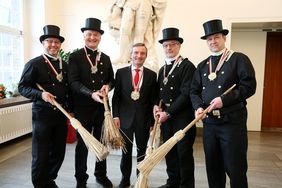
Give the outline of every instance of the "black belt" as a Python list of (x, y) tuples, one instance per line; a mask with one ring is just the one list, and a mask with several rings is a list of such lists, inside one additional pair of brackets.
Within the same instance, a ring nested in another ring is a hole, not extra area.
[(236, 111), (245, 107), (245, 105), (242, 101), (241, 103), (239, 103), (226, 107), (220, 108), (222, 109), (217, 109), (213, 110), (209, 113), (207, 114), (212, 116), (214, 117), (221, 118), (221, 116), (228, 114), (234, 111)]

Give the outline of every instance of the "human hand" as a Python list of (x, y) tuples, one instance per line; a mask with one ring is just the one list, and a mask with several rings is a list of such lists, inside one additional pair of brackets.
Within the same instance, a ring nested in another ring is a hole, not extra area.
[(158, 122), (161, 123), (165, 122), (169, 117), (167, 112), (160, 112), (162, 111), (158, 112), (157, 111), (156, 116), (158, 116)]
[(118, 117), (114, 117), (116, 118), (113, 118), (114, 123), (117, 128), (119, 129), (120, 127), (120, 119)]
[(101, 91), (95, 91), (97, 92), (93, 92), (91, 96), (93, 100), (97, 101), (95, 102), (103, 103), (103, 99), (102, 101), (103, 95)]
[(107, 95), (108, 95), (109, 89), (110, 91), (109, 85), (103, 85), (101, 89), (100, 90), (101, 92)]
[(223, 103), (222, 102), (221, 97), (217, 97), (213, 99), (210, 103), (211, 106), (210, 107), (208, 111), (209, 112), (210, 112), (215, 109), (219, 109), (223, 107)]
[(55, 96), (48, 92), (44, 91), (43, 91), (41, 96), (44, 101), (47, 102), (52, 103), (50, 104), (54, 105), (53, 99), (54, 101)]
[[(204, 109), (202, 108), (198, 108), (195, 112), (195, 117), (198, 118), (204, 111)], [(203, 119), (206, 117), (206, 114), (205, 114), (200, 118)]]
[(155, 105), (154, 104), (153, 111), (154, 117), (155, 117), (157, 113), (162, 111), (162, 110), (159, 106)]

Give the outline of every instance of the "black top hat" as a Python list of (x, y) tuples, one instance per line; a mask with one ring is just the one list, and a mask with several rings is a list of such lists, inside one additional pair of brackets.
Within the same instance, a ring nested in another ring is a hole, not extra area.
[(85, 27), (81, 28), (81, 31), (84, 32), (86, 30), (93, 30), (99, 32), (101, 34), (105, 33), (104, 32), (100, 27), (101, 27), (101, 21), (99, 19), (93, 18), (87, 18), (86, 20)]
[(205, 40), (208, 36), (218, 33), (223, 33), (221, 34), (226, 35), (230, 32), (226, 29), (223, 29), (222, 25), (222, 21), (217, 19), (213, 20), (211, 20), (204, 23), (203, 25), (205, 33), (205, 35), (200, 38)]
[(64, 37), (60, 36), (60, 28), (58, 26), (54, 25), (47, 25), (43, 27), (43, 33), (45, 33), (41, 36), (40, 36), (39, 40), (40, 38), (40, 42), (41, 42), (47, 38), (49, 38), (50, 37), (59, 39), (61, 43), (65, 40)]
[(179, 29), (175, 28), (167, 28), (162, 30), (163, 35), (163, 39), (159, 40), (159, 44), (160, 42), (161, 44), (166, 41), (169, 40), (176, 40), (180, 42), (181, 44), (183, 43), (183, 39), (179, 37)]

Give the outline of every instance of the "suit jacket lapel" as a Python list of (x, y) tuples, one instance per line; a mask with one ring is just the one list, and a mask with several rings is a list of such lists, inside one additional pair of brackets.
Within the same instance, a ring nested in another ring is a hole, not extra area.
[(144, 89), (147, 78), (148, 78), (147, 71), (144, 66), (143, 68), (143, 80), (140, 90), (140, 94), (141, 96), (144, 92)]
[(133, 91), (132, 79), (132, 75), (131, 66), (129, 66), (128, 69), (127, 74), (129, 74), (125, 76), (126, 81), (127, 85), (127, 87), (130, 93)]

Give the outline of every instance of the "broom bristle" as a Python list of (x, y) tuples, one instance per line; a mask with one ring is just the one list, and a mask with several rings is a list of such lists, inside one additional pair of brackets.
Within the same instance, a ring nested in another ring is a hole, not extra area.
[(134, 188), (148, 188), (148, 176), (143, 174), (144, 173), (139, 173), (137, 180), (134, 186)]
[[(147, 147), (146, 152), (145, 159), (149, 157), (153, 152), (154, 151), (158, 148), (160, 139), (160, 125), (158, 122), (158, 117), (155, 121), (153, 130), (151, 131), (150, 136), (148, 143), (149, 143)], [(148, 178), (149, 174), (149, 173), (145, 175), (145, 174), (142, 173), (144, 172), (140, 172), (137, 180), (134, 186), (134, 188), (148, 188), (149, 186)]]
[(161, 132), (160, 128), (161, 124), (158, 123), (155, 131), (156, 131), (153, 143), (153, 146), (154, 150), (158, 148), (160, 146), (160, 142), (161, 138), (160, 139)]
[(95, 138), (85, 129), (78, 129), (79, 134), (80, 134), (89, 150), (94, 152), (95, 153), (97, 158), (98, 158), (98, 161), (102, 161), (103, 160), (108, 156), (109, 152), (107, 148)]
[(114, 123), (110, 112), (109, 111), (105, 111), (105, 117), (104, 124), (102, 128), (102, 135), (101, 139), (103, 144), (107, 146), (108, 148), (117, 150), (120, 149), (124, 150), (124, 140), (120, 133), (118, 128), (116, 127)]
[(78, 132), (83, 140), (86, 146), (90, 151), (94, 152), (98, 160), (100, 161), (104, 160), (108, 156), (109, 152), (105, 146), (101, 143), (86, 130), (77, 119), (73, 118), (71, 118), (70, 121), (73, 126)]
[(173, 136), (158, 148), (146, 158), (141, 162), (137, 165), (137, 169), (141, 172), (146, 175), (148, 175), (152, 170), (165, 156), (178, 141), (182, 139), (185, 135), (185, 133), (181, 130), (180, 130), (173, 135), (175, 136)]
[(115, 125), (111, 114), (108, 102), (108, 96), (106, 93), (103, 98), (104, 108), (105, 109), (104, 116), (104, 123), (102, 129), (102, 135), (101, 139), (103, 144), (104, 144), (110, 149), (122, 149), (124, 152), (125, 148), (125, 142), (122, 137), (119, 130)]
[[(141, 171), (138, 176), (137, 180), (134, 186), (134, 188), (147, 188), (149, 184), (148, 181), (148, 174), (146, 175), (144, 175)], [(147, 146), (146, 152), (145, 159), (150, 156), (153, 152), (154, 148), (151, 146)]]

